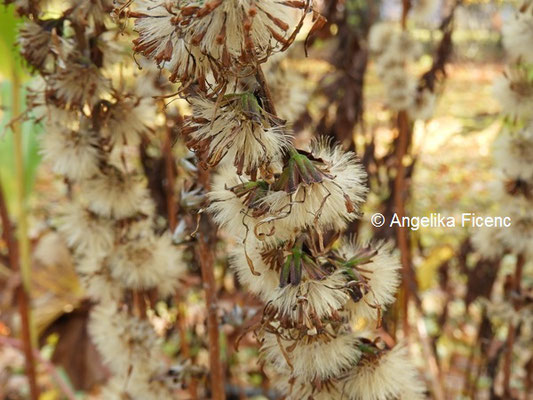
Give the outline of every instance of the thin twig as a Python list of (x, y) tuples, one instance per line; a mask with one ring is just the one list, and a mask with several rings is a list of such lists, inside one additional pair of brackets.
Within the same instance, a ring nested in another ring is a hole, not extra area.
[[(35, 365), (32, 348), (29, 311), (29, 297), (23, 284), (19, 284), (17, 288), (17, 298), (21, 322), (21, 332), (23, 348), (25, 356), (25, 367), (30, 389), (31, 400), (38, 400), (39, 395), (36, 378)], [(2, 233), (7, 246), (9, 262), (11, 270), (15, 273), (19, 273), (19, 265), (18, 244), (15, 238), (8, 215), (1, 181), (0, 182), (0, 214), (2, 225)]]
[[(166, 122), (165, 136), (162, 151), (165, 163), (165, 190), (168, 222), (171, 233), (174, 233), (177, 226), (178, 204), (176, 200), (176, 195), (174, 190), (176, 178), (175, 173), (175, 163), (172, 151), (172, 145), (173, 141), (168, 119)], [(176, 300), (178, 314), (177, 315), (176, 326), (179, 333), (181, 354), (186, 359), (190, 359), (190, 348), (187, 336), (187, 327), (185, 322), (186, 312), (185, 304), (183, 303), (181, 294), (176, 294), (175, 298)], [(197, 399), (197, 380), (193, 377), (188, 389), (192, 399)]]
[[(397, 216), (400, 220), (406, 215), (405, 206), (406, 187), (405, 178), (405, 167), (403, 161), (408, 150), (409, 134), (410, 136), (408, 116), (406, 111), (400, 111), (398, 118), (398, 137), (396, 153), (396, 175), (394, 185), (394, 197), (395, 211)], [(399, 225), (396, 230), (398, 244), (400, 251), (402, 269), (403, 287), (401, 302), (403, 321), (404, 336), (409, 337), (408, 307), (410, 294), (410, 288), (411, 250), (409, 244), (408, 232), (406, 227)]]
[[(510, 383), (511, 379), (511, 372), (513, 348), (516, 337), (516, 328), (512, 320), (509, 323), (508, 334), (506, 342), (506, 349), (503, 363), (503, 373), (504, 377), (503, 381), (504, 395), (505, 398), (511, 398), (511, 387)], [(519, 294), (520, 292), (521, 281), (523, 273), (523, 269), (525, 264), (525, 258), (521, 253), (517, 258), (515, 272), (513, 279), (511, 291), (511, 300), (515, 294)]]
[[(36, 378), (32, 348), (36, 346), (36, 338), (32, 331), (32, 322), (30, 302), (31, 284), (30, 267), (31, 269), (30, 252), (26, 207), (24, 160), (22, 141), (22, 135), (19, 122), (11, 125), (13, 136), (17, 191), (17, 201), (19, 206), (18, 225), (16, 239), (12, 231), (9, 219), (4, 220), (4, 228), (7, 232), (8, 241), (7, 241), (10, 263), (13, 270), (20, 272), (22, 282), (17, 291), (18, 305), (21, 318), (21, 331), (26, 361), (26, 371), (30, 386), (31, 400), (37, 400), (39, 396)], [(15, 116), (20, 114), (20, 88), (21, 84), (17, 70), (13, 67), (12, 74), (12, 112)], [(1, 203), (5, 205), (5, 199), (2, 193)]]
[[(215, 263), (214, 250), (216, 243), (216, 227), (210, 218), (206, 215), (202, 214), (199, 221), (197, 237), (197, 242), (195, 248), (196, 258), (200, 266), (203, 284), (206, 296), (207, 316), (208, 342), (212, 400), (225, 400), (225, 393), (224, 372), (221, 360), (220, 342), (218, 318), (218, 304), (216, 282), (214, 272)], [(205, 189), (209, 191), (209, 172), (199, 168), (199, 174), (198, 179)]]
[(276, 110), (271, 93), (264, 74), (261, 67), (258, 65), (256, 73), (256, 78), (259, 85), (258, 90), (261, 96), (265, 102), (265, 110), (269, 113), (275, 116), (277, 115)]
[(202, 216), (200, 223), (196, 248), (196, 257), (199, 262), (201, 270), (204, 288), (206, 296), (209, 357), (211, 380), (212, 400), (225, 400), (225, 391), (223, 369), (220, 357), (219, 329), (218, 320), (218, 304), (214, 271), (214, 257), (213, 253), (215, 244), (213, 235), (216, 231), (206, 216)]
[(422, 353), (428, 364), (430, 372), (430, 383), (432, 387), (433, 398), (436, 400), (445, 400), (446, 396), (445, 395), (443, 380), (436, 356), (433, 350), (423, 318), (423, 315), (419, 315), (417, 319), (417, 327), (419, 336), (422, 346)]
[(172, 141), (170, 129), (167, 122), (165, 132), (165, 136), (162, 151), (165, 163), (165, 189), (167, 208), (169, 226), (172, 233), (173, 233), (177, 225), (177, 208), (176, 197), (174, 192), (175, 178), (175, 171), (174, 158), (172, 152)]
[[(68, 400), (76, 400), (76, 396), (71, 389), (69, 385), (62, 377), (53, 363), (43, 357), (35, 348), (33, 352), (34, 357), (39, 360), (39, 361), (46, 369), (49, 372), (56, 382), (58, 387)], [(24, 349), (24, 343), (17, 339), (4, 336), (0, 335), (0, 343), (4, 345), (8, 345), (20, 349)]]
[(405, 29), (407, 24), (407, 17), (409, 12), (411, 8), (411, 1), (409, 0), (402, 0), (402, 10), (401, 23), (402, 29)]

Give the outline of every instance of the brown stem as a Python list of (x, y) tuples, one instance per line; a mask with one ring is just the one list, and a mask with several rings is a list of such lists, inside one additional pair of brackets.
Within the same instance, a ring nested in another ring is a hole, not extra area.
[(443, 379), (435, 353), (424, 322), (423, 315), (421, 315), (416, 319), (418, 320), (417, 325), (419, 337), (422, 345), (422, 352), (424, 357), (427, 361), (428, 366), (431, 373), (430, 374), (429, 382), (432, 388), (433, 398), (436, 400), (445, 400), (446, 396), (444, 388)]
[(411, 1), (409, 0), (402, 0), (402, 10), (401, 23), (402, 29), (405, 29), (407, 24), (407, 18), (409, 11), (411, 8)]
[[(177, 225), (178, 205), (176, 201), (176, 196), (174, 191), (176, 178), (175, 173), (175, 164), (174, 157), (172, 153), (172, 140), (171, 129), (169, 125), (169, 121), (167, 121), (166, 132), (162, 150), (165, 163), (165, 190), (168, 222), (170, 230), (173, 233)], [(180, 294), (176, 294), (175, 298), (178, 312), (176, 324), (180, 339), (180, 348), (182, 356), (186, 359), (190, 359), (190, 348), (187, 336), (187, 328), (185, 319), (186, 315), (185, 311), (186, 309)], [(196, 379), (192, 378), (189, 388), (189, 392), (192, 399), (197, 399), (197, 383)]]
[[(34, 349), (33, 352), (34, 356), (45, 368), (50, 374), (56, 382), (58, 387), (68, 400), (76, 400), (76, 396), (69, 386), (68, 382), (66, 382), (52, 362), (41, 356), (42, 355), (38, 351)], [(17, 339), (4, 336), (0, 335), (0, 343), (2, 344), (11, 346), (20, 349), (24, 349), (24, 343)]]
[[(503, 381), (504, 395), (505, 398), (511, 398), (511, 389), (510, 385), (513, 348), (516, 337), (516, 328), (511, 320), (509, 324), (507, 340), (506, 341), (506, 349), (503, 363), (503, 371), (504, 377)], [(517, 258), (515, 273), (512, 284), (511, 299), (515, 294), (519, 294), (524, 265), (525, 265), (525, 258), (521, 253)]]
[[(398, 137), (396, 153), (396, 175), (394, 185), (395, 188), (394, 195), (395, 213), (400, 221), (405, 215), (405, 197), (406, 193), (405, 172), (405, 168), (403, 162), (404, 158), (407, 153), (409, 137), (409, 123), (406, 111), (400, 111), (398, 117)], [(396, 230), (398, 246), (400, 250), (402, 269), (402, 287), (401, 306), (403, 318), (403, 325), (405, 336), (409, 337), (408, 306), (410, 294), (409, 284), (410, 278), (411, 254), (407, 228), (400, 224)]]
[(206, 294), (209, 359), (211, 380), (212, 400), (225, 400), (225, 391), (223, 369), (222, 363), (220, 357), (220, 347), (218, 317), (217, 313), (218, 307), (215, 276), (214, 273), (214, 257), (213, 253), (216, 239), (216, 229), (209, 219), (205, 216), (201, 218), (196, 249), (196, 257), (200, 265), (205, 293)]
[[(218, 304), (216, 282), (214, 272), (214, 250), (216, 243), (217, 227), (207, 215), (202, 215), (199, 222), (197, 237), (197, 242), (195, 248), (196, 258), (200, 265), (204, 289), (206, 294), (207, 318), (209, 357), (211, 380), (212, 400), (225, 400), (225, 389), (223, 367), (220, 357), (220, 340), (218, 320)], [(208, 191), (210, 186), (209, 181), (209, 171), (199, 169), (198, 178), (201, 185)]]
[[(20, 284), (17, 289), (17, 296), (19, 311), (21, 319), (21, 332), (25, 361), (26, 374), (28, 378), (30, 389), (31, 400), (38, 400), (39, 394), (36, 377), (34, 355), (33, 356), (30, 322), (30, 314), (29, 297), (24, 285)], [(2, 225), (2, 230), (4, 239), (7, 246), (9, 262), (11, 270), (19, 273), (20, 269), (18, 245), (11, 227), (11, 223), (9, 219), (1, 182), (0, 183), (0, 214)]]
[(258, 66), (255, 76), (259, 85), (258, 89), (261, 96), (265, 101), (265, 110), (269, 113), (275, 116), (277, 115), (275, 106), (272, 97), (271, 93), (264, 74), (262, 70), (261, 66)]
[[(476, 338), (470, 349), (470, 353), (468, 359), (465, 370), (466, 372), (465, 378), (463, 383), (462, 394), (467, 397), (471, 393), (473, 394), (474, 390), (473, 387), (475, 388), (477, 380), (481, 367), (481, 361), (476, 369), (474, 366), (474, 362), (477, 352), (478, 347), (480, 344), (482, 337), (482, 332), (484, 320), (486, 317), (486, 309), (487, 308), (483, 307), (482, 315), (480, 321), (477, 331)], [(474, 374), (471, 372), (474, 371)]]
[(175, 169), (174, 158), (172, 152), (172, 142), (170, 130), (170, 127), (167, 126), (162, 152), (164, 157), (165, 165), (165, 188), (168, 217), (169, 226), (172, 233), (173, 233), (177, 225), (177, 208), (176, 197), (174, 192), (175, 182)]

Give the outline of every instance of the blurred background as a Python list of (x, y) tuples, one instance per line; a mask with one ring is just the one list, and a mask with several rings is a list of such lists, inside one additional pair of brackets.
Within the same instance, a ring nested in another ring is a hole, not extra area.
[[(400, 145), (397, 116), (386, 107), (384, 88), (367, 45), (368, 32), (375, 23), (400, 24), (403, 10), (401, 1), (330, 0), (319, 4), (328, 21), (325, 27), (311, 37), (305, 58), (303, 38), (288, 54), (267, 69), (267, 78), (275, 83), (280, 73), (297, 87), (297, 93), (285, 93), (273, 83), (274, 97), (291, 109), (297, 140), (303, 143), (320, 134), (333, 137), (358, 153), (368, 172), (371, 192), (362, 220), (349, 229), (362, 236), (398, 240), (398, 233), (389, 227), (374, 228), (369, 221), (373, 213), (381, 212), (388, 220), (398, 205), (395, 193), (401, 189), (405, 215), (422, 216), (437, 213), (458, 218), (464, 211), (489, 216), (498, 207), (490, 192), (496, 178), (492, 170), (491, 148), (503, 122), (492, 88), (493, 80), (503, 73), (506, 57), (502, 44), (501, 27), (510, 21), (516, 2), (496, 1), (438, 1), (438, 7), (422, 22), (408, 14), (407, 27), (415, 39), (422, 44), (423, 54), (413, 66), (413, 74), (433, 80), (437, 102), (432, 117), (426, 120), (410, 121), (404, 157), (405, 178), (398, 187), (396, 159)], [(406, 339), (435, 399), (529, 399), (533, 390), (533, 360), (530, 309), (497, 308), (506, 302), (506, 278), (513, 273), (517, 257), (510, 255), (489, 263), (471, 245), (472, 230), (458, 226), (454, 228), (423, 228), (407, 231), (407, 261), (410, 267), (397, 306), (385, 314), (383, 333), (393, 340)], [(25, 118), (27, 88), (33, 79), (16, 49), (18, 20), (11, 5), (0, 9), (0, 180), (3, 193), (2, 205), (8, 206), (0, 223), (25, 224), (27, 247), (20, 243), (19, 250), (27, 250), (31, 281), (31, 306), (37, 351), (37, 375), (42, 400), (99, 398), (99, 388), (108, 376), (85, 331), (89, 306), (75, 274), (70, 250), (53, 225), (53, 211), (65, 203), (66, 187), (39, 155), (40, 124)], [(232, 343), (246, 330), (246, 322), (262, 306), (242, 290), (227, 265), (226, 245), (221, 242), (217, 251), (215, 275), (218, 289), (222, 360), (226, 366), (228, 398), (276, 398), (258, 362), (257, 351), (252, 339), (246, 336), (237, 353)], [(191, 264), (183, 302), (158, 302), (154, 312), (154, 322), (164, 334), (164, 348), (169, 360), (184, 358), (180, 350), (186, 344), (188, 357), (196, 365), (207, 366), (205, 308), (199, 269)], [(21, 299), (16, 294), (22, 275), (12, 270), (7, 255), (6, 234), (0, 240), (0, 399), (29, 399), (18, 313)], [(517, 317), (521, 327), (511, 349), (508, 345), (509, 316), (514, 313), (527, 313)], [(504, 387), (503, 358), (512, 350), (512, 371), (509, 389)], [(522, 287), (533, 287), (532, 262), (525, 266)], [(407, 308), (407, 329), (398, 330), (401, 306)], [(531, 291), (523, 294), (531, 304)], [(16, 169), (17, 161), (23, 163), (23, 169)]]

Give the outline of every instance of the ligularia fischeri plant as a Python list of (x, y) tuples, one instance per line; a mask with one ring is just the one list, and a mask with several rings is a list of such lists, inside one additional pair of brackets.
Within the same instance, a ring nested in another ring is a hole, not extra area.
[(497, 260), (508, 254), (512, 254), (516, 259), (514, 276), (509, 275), (502, 294), (497, 294), (489, 301), (483, 301), (489, 316), (496, 321), (505, 321), (508, 327), (507, 353), (503, 362), (503, 377), (504, 397), (509, 396), (511, 384), (511, 373), (524, 368), (524, 363), (513, 362), (513, 341), (520, 342), (520, 332), (530, 332), (533, 327), (533, 309), (525, 299), (530, 288), (522, 286), (522, 274), (526, 264), (533, 254), (533, 106), (533, 82), (531, 73), (533, 69), (533, 2), (529, 0), (522, 2), (512, 17), (512, 21), (503, 26), (503, 41), (510, 58), (508, 65), (503, 75), (494, 80), (493, 90), (505, 118), (501, 132), (493, 144), (493, 155), (495, 168), (500, 181), (496, 184), (494, 197), (500, 208), (499, 212), (512, 220), (510, 226), (480, 230), (473, 236), (473, 244), (482, 256), (487, 259)]
[[(500, 256), (507, 251), (519, 255), (530, 256), (533, 239), (533, 215), (531, 211), (531, 199), (533, 187), (533, 171), (531, 166), (533, 159), (533, 83), (531, 76), (533, 49), (529, 45), (533, 39), (533, 16), (532, 12), (533, 2), (525, 1), (516, 11), (512, 23), (506, 24), (503, 32), (504, 44), (510, 56), (510, 61), (503, 75), (495, 79), (493, 87), (494, 95), (498, 100), (505, 118), (504, 125), (500, 134), (493, 144), (494, 163), (498, 174), (502, 179), (498, 186), (496, 195), (501, 205), (503, 214), (512, 218), (512, 226), (491, 230), (494, 242), (500, 243)], [(485, 241), (475, 237), (473, 242), (478, 243), (481, 251)], [(488, 232), (481, 232), (477, 235), (488, 235)]]
[[(325, 140), (316, 140), (306, 149), (294, 148), (286, 122), (277, 115), (261, 67), (271, 54), (285, 50), (294, 40), (307, 14), (312, 13), (317, 25), (320, 20), (309, 1), (214, 0), (209, 2), (132, 1), (127, 12), (140, 36), (134, 42), (136, 51), (154, 60), (157, 65), (170, 71), (170, 79), (183, 83), (182, 95), (189, 103), (192, 114), (187, 117), (182, 134), (203, 168), (216, 168), (206, 209), (237, 243), (231, 253), (231, 266), (243, 285), (266, 303), (261, 321), (255, 330), (264, 362), (283, 378), (277, 388), (289, 399), (335, 399), (339, 398), (379, 400), (423, 398), (424, 388), (403, 347), (386, 348), (371, 330), (379, 323), (382, 310), (393, 302), (399, 282), (399, 264), (388, 243), (360, 243), (355, 239), (340, 238), (347, 223), (359, 217), (366, 194), (366, 175), (355, 155)], [(390, 86), (400, 108), (408, 107), (406, 87), (398, 82)], [(417, 50), (409, 38), (399, 34), (394, 43), (401, 48), (412, 45), (413, 57)], [(367, 332), (354, 329), (355, 321), (366, 321)]]
[(179, 279), (184, 270), (180, 249), (173, 245), (170, 236), (157, 222), (154, 208), (138, 165), (138, 146), (157, 130), (157, 107), (153, 96), (159, 93), (147, 91), (144, 81), (157, 79), (154, 71), (138, 72), (128, 66), (127, 47), (117, 39), (118, 27), (110, 21), (114, 1), (104, 0), (90, 2), (71, 0), (62, 3), (62, 8), (48, 9), (49, 2), (34, 1), (19, 5), (17, 11), (29, 18), (20, 29), (19, 43), (22, 55), (39, 76), (30, 89), (28, 101), (34, 118), (46, 127), (41, 142), (42, 155), (55, 173), (63, 177), (68, 187), (68, 201), (56, 211), (57, 228), (64, 236), (76, 256), (76, 269), (87, 296), (95, 304), (90, 316), (89, 333), (113, 377), (105, 391), (105, 399), (172, 399), (173, 387), (157, 379), (169, 369), (158, 355), (158, 336), (147, 318), (129, 305), (132, 297), (144, 302), (146, 293), (156, 293), (161, 298), (173, 295), (179, 286)]
[[(87, 294), (96, 305), (91, 313), (89, 333), (113, 375), (104, 390), (104, 399), (171, 399), (175, 379), (163, 379), (170, 373), (159, 356), (159, 339), (141, 307), (131, 307), (127, 299), (145, 302), (143, 294), (154, 293), (163, 298), (175, 293), (184, 268), (179, 247), (181, 224), (172, 234), (157, 222), (156, 211), (139, 168), (139, 151), (159, 128), (161, 110), (154, 97), (169, 95), (164, 85), (147, 90), (146, 81), (159, 79), (153, 67), (165, 70), (170, 81), (179, 84), (178, 95), (188, 102), (190, 111), (179, 130), (184, 141), (196, 157), (199, 168), (213, 169), (212, 185), (203, 212), (209, 213), (234, 241), (230, 264), (243, 285), (266, 304), (255, 330), (263, 362), (274, 375), (275, 388), (288, 399), (413, 400), (424, 398), (425, 387), (403, 346), (387, 347), (377, 333), (383, 310), (395, 301), (400, 265), (389, 242), (365, 242), (342, 236), (348, 223), (360, 217), (367, 192), (366, 175), (355, 154), (321, 138), (304, 148), (295, 148), (289, 129), (290, 123), (278, 114), (261, 66), (274, 54), (288, 50), (309, 17), (312, 32), (323, 24), (311, 1), (267, 0), (178, 0), (86, 1), (69, 0), (58, 18), (49, 19), (45, 2), (17, 2), (19, 12), (30, 17), (20, 34), (21, 53), (41, 77), (30, 94), (35, 116), (47, 126), (41, 150), (55, 172), (63, 176), (69, 187), (69, 204), (58, 211), (57, 226), (77, 255), (77, 269)], [(406, 63), (418, 57), (418, 47), (407, 33), (381, 28), (372, 33), (370, 47), (379, 55), (391, 109), (416, 109), (417, 85), (406, 70)], [(119, 22), (131, 21), (136, 35), (132, 50), (152, 61), (152, 69), (141, 59), (142, 69), (136, 70), (134, 60), (127, 57), (127, 43), (121, 42)], [(203, 198), (193, 191), (182, 192), (183, 206), (202, 203)], [(195, 169), (187, 155), (183, 161), (183, 168)], [(429, 94), (424, 102), (433, 105)]]

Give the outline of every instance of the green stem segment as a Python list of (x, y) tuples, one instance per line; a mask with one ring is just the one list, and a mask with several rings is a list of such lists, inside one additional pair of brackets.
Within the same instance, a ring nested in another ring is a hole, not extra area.
[[(12, 125), (17, 188), (17, 203), (19, 204), (17, 238), (17, 242), (13, 241), (12, 245), (9, 250), (13, 270), (17, 265), (21, 275), (22, 285), (18, 291), (19, 310), (21, 315), (22, 337), (26, 362), (26, 372), (29, 381), (32, 400), (37, 400), (39, 396), (36, 380), (33, 349), (38, 347), (31, 316), (31, 268), (30, 245), (28, 234), (28, 230), (25, 185), (24, 159), (22, 135), (19, 123), (15, 120)], [(12, 112), (14, 119), (20, 115), (20, 77), (14, 68), (12, 74)], [(9, 225), (7, 220), (4, 229), (10, 229)]]

